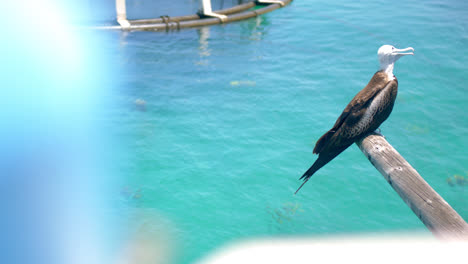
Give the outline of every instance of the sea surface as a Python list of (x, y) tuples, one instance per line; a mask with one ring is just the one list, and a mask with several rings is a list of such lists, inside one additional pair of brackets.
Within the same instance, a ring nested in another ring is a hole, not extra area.
[[(351, 147), (315, 174), (298, 194), (293, 194), (301, 183), (298, 179), (316, 158), (312, 150), (318, 138), (330, 128), (350, 100), (363, 88), (378, 69), (377, 49), (385, 43), (399, 48), (414, 47), (415, 55), (401, 58), (395, 65), (394, 73), (399, 80), (399, 91), (393, 113), (381, 127), (382, 134), (423, 177), (464, 219), (468, 218), (468, 1), (304, 1), (296, 0), (286, 7), (258, 17), (239, 22), (202, 28), (163, 32), (136, 32), (100, 31), (103, 51), (112, 80), (107, 99), (112, 105), (101, 122), (105, 125), (108, 136), (114, 140), (115, 183), (109, 195), (113, 208), (108, 214), (110, 218), (117, 219), (113, 240), (116, 245), (135, 234), (152, 234), (166, 251), (175, 252), (170, 263), (192, 263), (229, 243), (251, 238), (320, 236), (401, 232), (428, 232), (422, 223), (355, 145)], [(137, 8), (146, 2), (134, 0), (128, 6), (129, 18), (140, 18), (192, 14), (198, 9), (197, 1), (158, 1), (149, 8)], [(231, 7), (236, 1), (213, 1), (213, 9)], [(114, 10), (111, 0), (106, 11), (112, 17)], [(116, 23), (106, 18), (104, 23)]]

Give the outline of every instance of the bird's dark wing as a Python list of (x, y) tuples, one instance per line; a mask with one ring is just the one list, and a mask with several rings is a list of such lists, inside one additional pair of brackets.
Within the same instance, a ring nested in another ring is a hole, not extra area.
[(379, 92), (383, 90), (388, 82), (382, 80), (387, 78), (385, 73), (378, 71), (373, 77), (364, 89), (361, 90), (351, 101), (346, 107), (335, 123), (333, 127), (320, 138), (317, 142), (314, 148), (313, 153), (319, 154), (330, 144), (330, 140), (341, 127), (346, 120), (347, 127), (351, 126), (359, 121), (364, 114), (368, 105), (372, 102), (372, 100)]

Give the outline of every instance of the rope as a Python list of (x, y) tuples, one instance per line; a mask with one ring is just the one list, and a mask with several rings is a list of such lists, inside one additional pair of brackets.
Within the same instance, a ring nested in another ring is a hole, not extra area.
[(166, 26), (165, 29), (167, 31), (169, 30), (169, 26), (170, 18), (168, 15), (163, 15), (159, 17), (163, 20), (163, 24), (164, 22)]

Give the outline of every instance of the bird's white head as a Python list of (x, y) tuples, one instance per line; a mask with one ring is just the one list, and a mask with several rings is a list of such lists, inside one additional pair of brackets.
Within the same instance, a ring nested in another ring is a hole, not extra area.
[(384, 45), (379, 48), (378, 53), (379, 60), (380, 64), (380, 69), (387, 73), (390, 79), (394, 79), (393, 72), (394, 64), (397, 60), (403, 56), (408, 55), (414, 55), (414, 48), (410, 47), (403, 49), (398, 49), (393, 46), (389, 45)]

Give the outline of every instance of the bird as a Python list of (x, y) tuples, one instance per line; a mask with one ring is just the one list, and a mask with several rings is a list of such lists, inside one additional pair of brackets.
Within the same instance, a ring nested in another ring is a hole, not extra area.
[(406, 55), (414, 55), (414, 49), (410, 47), (403, 49), (398, 49), (391, 45), (384, 45), (379, 48), (377, 53), (380, 65), (380, 69), (375, 73), (367, 85), (359, 92), (355, 96), (345, 108), (334, 124), (332, 128), (319, 138), (313, 150), (313, 154), (318, 154), (318, 158), (308, 170), (299, 178), (304, 181), (294, 194), (296, 194), (312, 176), (316, 172), (321, 168), (340, 154), (355, 142), (377, 129), (389, 116), (392, 111), (397, 94), (398, 88), (398, 81), (393, 72), (395, 62), (400, 58)]

